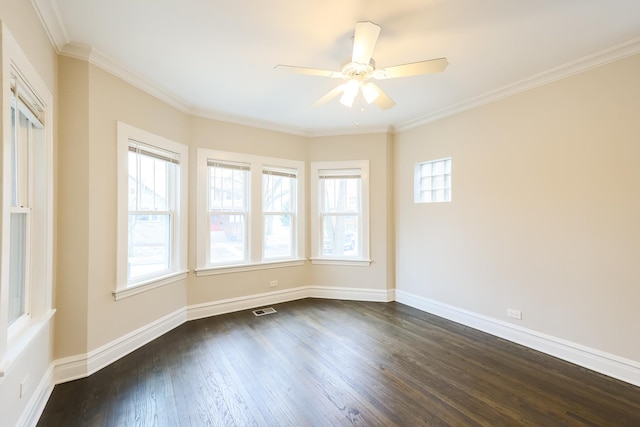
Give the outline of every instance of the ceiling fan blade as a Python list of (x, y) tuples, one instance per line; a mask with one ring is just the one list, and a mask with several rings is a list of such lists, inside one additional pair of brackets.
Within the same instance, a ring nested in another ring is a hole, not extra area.
[(384, 110), (389, 109), (395, 106), (396, 104), (392, 99), (381, 90), (378, 86), (371, 82), (367, 83), (372, 87), (378, 92), (378, 96), (373, 101), (378, 107)]
[(346, 85), (347, 84), (341, 84), (324, 95), (312, 104), (314, 107), (318, 107), (323, 105), (327, 103), (344, 92)]
[(387, 79), (392, 78), (412, 76), (433, 73), (441, 72), (448, 66), (448, 62), (446, 58), (440, 58), (429, 60), (406, 64), (389, 67), (377, 70), (374, 72), (373, 77), (377, 79)]
[(372, 56), (381, 28), (381, 27), (371, 22), (358, 22), (356, 23), (353, 47), (352, 62), (360, 64), (368, 65)]
[(302, 67), (285, 65), (276, 65), (273, 69), (277, 69), (291, 72), (299, 74), (311, 75), (318, 76), (336, 78), (342, 78), (343, 76), (341, 72), (328, 70), (319, 69)]

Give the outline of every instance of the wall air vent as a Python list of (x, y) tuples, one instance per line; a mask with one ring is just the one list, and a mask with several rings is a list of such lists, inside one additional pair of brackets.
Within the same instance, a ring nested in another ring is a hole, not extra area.
[(265, 307), (267, 308), (262, 308), (254, 310), (251, 312), (256, 316), (261, 316), (269, 314), (276, 313), (276, 311), (274, 308), (270, 307)]

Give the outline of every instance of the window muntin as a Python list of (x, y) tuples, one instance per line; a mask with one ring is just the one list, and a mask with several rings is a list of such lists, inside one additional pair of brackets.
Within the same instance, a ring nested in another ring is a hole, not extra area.
[(414, 199), (415, 203), (426, 203), (447, 202), (451, 202), (451, 157), (436, 160), (418, 163), (415, 165), (414, 178)]
[(297, 171), (293, 169), (288, 169), (272, 167), (264, 167), (262, 173), (263, 239), (263, 258), (267, 260), (292, 258), (296, 251), (295, 245), (296, 229), (295, 220), (297, 185)]
[(209, 244), (207, 248), (207, 265), (223, 265), (247, 262), (249, 251), (248, 239), (249, 193), (250, 164), (244, 163), (226, 162), (210, 158), (207, 163), (208, 168), (208, 192)]
[(312, 206), (314, 213), (312, 217), (312, 260), (316, 263), (341, 263), (369, 265), (370, 261), (369, 256), (369, 213), (368, 161), (312, 162), (312, 189), (314, 193), (312, 199)]

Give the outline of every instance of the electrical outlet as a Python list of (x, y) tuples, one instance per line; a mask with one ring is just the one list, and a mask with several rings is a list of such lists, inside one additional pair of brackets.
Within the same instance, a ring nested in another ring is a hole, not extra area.
[(276, 280), (271, 280), (269, 283), (269, 287), (277, 287), (278, 285), (278, 281)]
[(518, 310), (512, 309), (507, 309), (507, 316), (514, 319), (521, 320), (522, 320), (522, 312)]
[(28, 383), (29, 375), (27, 375), (21, 382), (19, 386), (19, 399), (22, 399), (26, 392), (27, 387)]

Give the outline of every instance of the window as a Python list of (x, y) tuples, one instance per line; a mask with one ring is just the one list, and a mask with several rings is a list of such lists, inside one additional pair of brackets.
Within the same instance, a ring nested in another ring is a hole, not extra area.
[(419, 163), (415, 164), (414, 179), (414, 203), (451, 202), (451, 158), (442, 159)]
[(207, 253), (207, 264), (212, 265), (227, 265), (237, 263), (246, 263), (248, 259), (248, 233), (247, 229), (249, 214), (249, 189), (250, 163), (237, 163), (208, 160), (208, 180), (209, 228), (210, 244), (206, 245)]
[(297, 170), (272, 167), (264, 167), (262, 173), (263, 238), (263, 258), (266, 260), (286, 258), (291, 258), (295, 252), (295, 225), (296, 221), (295, 212), (297, 188)]
[(40, 118), (42, 109), (38, 104), (34, 95), (21, 85), (17, 76), (13, 74), (11, 86), (10, 120), (11, 134), (8, 153), (9, 157), (9, 167), (10, 203), (8, 207), (9, 227), (9, 283), (8, 306), (8, 323), (10, 327), (21, 319), (30, 316), (30, 303), (29, 299), (30, 285), (29, 263), (32, 250), (31, 235), (33, 188), (32, 176), (34, 144), (40, 144), (43, 136), (44, 126)]
[(6, 28), (1, 26), (2, 48), (1, 75), (2, 87), (1, 121), (4, 125), (0, 169), (2, 173), (2, 204), (0, 242), (2, 247), (0, 263), (0, 378), (4, 375), (21, 352), (49, 321), (54, 312), (52, 308), (53, 204), (53, 97)]
[(304, 257), (304, 223), (303, 219), (304, 205), (304, 162), (202, 149), (198, 149), (198, 232), (197, 275), (216, 274), (223, 272), (248, 270), (300, 264)]
[(312, 163), (313, 180), (312, 185), (314, 192), (312, 202), (314, 215), (312, 223), (312, 232), (313, 262), (318, 263), (324, 263), (332, 261), (369, 265), (369, 231), (368, 198), (368, 161), (358, 161), (356, 162), (324, 162)]
[(115, 293), (116, 299), (184, 278), (186, 274), (187, 206), (186, 202), (187, 184), (186, 172), (187, 168), (188, 148), (180, 144), (118, 122), (118, 162), (119, 166), (118, 187), (118, 282)]

